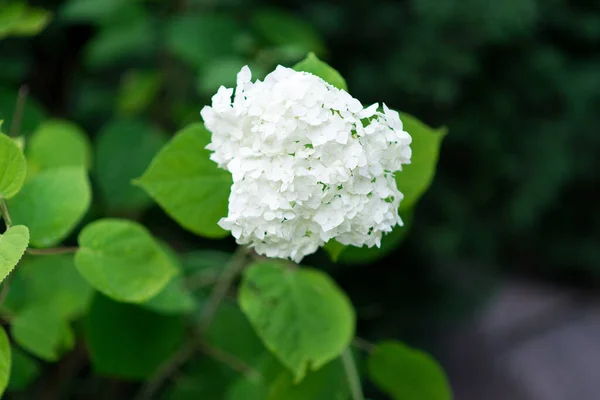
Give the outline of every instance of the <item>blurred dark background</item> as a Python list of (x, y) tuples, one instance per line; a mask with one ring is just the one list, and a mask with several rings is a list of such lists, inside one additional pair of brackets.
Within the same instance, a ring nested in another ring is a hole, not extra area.
[[(170, 133), (199, 117), (199, 111), (220, 84), (232, 85), (238, 69), (247, 62), (259, 78), (279, 63), (290, 66), (312, 50), (340, 71), (347, 80), (352, 95), (367, 104), (381, 100), (391, 107), (414, 115), (433, 127), (448, 126), (434, 183), (417, 208), (410, 234), (398, 248), (384, 258), (365, 265), (332, 266), (321, 253), (309, 261), (329, 268), (352, 298), (360, 316), (359, 333), (372, 340), (393, 336), (433, 351), (445, 363), (457, 385), (470, 385), (460, 377), (486, 363), (498, 366), (500, 350), (475, 355), (477, 343), (490, 335), (474, 330), (479, 317), (500, 306), (499, 318), (511, 318), (538, 301), (566, 297), (566, 316), (588, 307), (600, 281), (600, 215), (597, 211), (596, 178), (600, 140), (600, 2), (569, 0), (509, 0), (287, 1), (233, 0), (63, 1), (30, 1), (56, 13), (52, 24), (36, 38), (0, 40), (0, 118), (10, 119), (17, 89), (26, 82), (31, 90), (22, 131), (30, 133), (44, 114), (66, 118), (81, 124), (93, 137), (108, 121), (136, 118)], [(208, 242), (184, 233), (155, 207), (138, 214), (142, 221), (181, 248), (232, 245)], [(555, 326), (528, 316), (520, 337), (540, 335), (540, 325)], [(458, 388), (457, 399), (493, 398), (478, 395)], [(567, 391), (565, 398), (594, 399)], [(507, 391), (500, 399), (520, 397)], [(95, 212), (104, 213), (101, 200)], [(548, 312), (561, 308), (551, 305)]]

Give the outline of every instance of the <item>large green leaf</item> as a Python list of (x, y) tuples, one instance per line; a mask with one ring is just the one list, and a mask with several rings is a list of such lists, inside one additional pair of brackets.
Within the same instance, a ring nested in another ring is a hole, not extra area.
[(290, 52), (295, 52), (301, 54), (305, 54), (308, 52), (313, 52), (317, 54), (323, 54), (325, 51), (325, 46), (317, 30), (305, 20), (291, 12), (275, 9), (262, 9), (254, 14), (251, 21), (253, 29), (266, 39), (270, 44), (286, 48)]
[(29, 226), (32, 246), (39, 247), (48, 247), (56, 245), (66, 238), (82, 219), (91, 204), (91, 190), (86, 170), (81, 166), (70, 166), (53, 168), (40, 172), (27, 181), (18, 195), (8, 202), (13, 222)]
[(294, 65), (293, 70), (307, 72), (317, 76), (339, 89), (348, 90), (346, 82), (339, 72), (321, 60), (312, 52), (310, 52), (305, 59)]
[(115, 219), (104, 219), (92, 223), (86, 226), (80, 234), (78, 240), (80, 246), (75, 258), (77, 269), (95, 289), (116, 300), (121, 301), (139, 303), (144, 302), (156, 295), (163, 289), (178, 271), (167, 255), (144, 227), (134, 222)]
[(25, 158), (23, 154), (16, 143), (4, 134), (0, 133), (0, 198), (8, 199), (15, 196), (19, 191), (23, 185), (26, 175), (27, 167)]
[(40, 368), (38, 362), (20, 350), (16, 347), (12, 347), (12, 360), (9, 384), (8, 383), (7, 391), (16, 391), (24, 389), (28, 386), (39, 376)]
[(403, 193), (404, 197), (400, 205), (400, 209), (404, 210), (413, 208), (420, 198), (427, 190), (431, 184), (435, 175), (439, 153), (442, 141), (447, 132), (446, 128), (441, 128), (436, 130), (429, 127), (424, 124), (417, 119), (405, 113), (400, 113), (400, 117), (403, 123), (403, 128), (412, 136), (411, 151), (412, 149), (411, 164), (405, 165), (401, 171), (395, 174), (398, 189)]
[(18, 344), (24, 349), (42, 359), (52, 362), (57, 361), (64, 352), (70, 349), (74, 346), (74, 334), (68, 324), (56, 311), (49, 307), (44, 305), (40, 305), (25, 309), (15, 317), (12, 322), (11, 329), (12, 336), (17, 344)]
[(25, 3), (16, 1), (8, 4), (4, 4), (0, 9), (0, 39), (10, 36), (31, 36), (36, 34), (43, 30), (49, 24), (51, 17), (51, 13), (43, 9), (30, 7)]
[(26, 150), (28, 164), (32, 170), (42, 170), (55, 167), (72, 166), (82, 166), (88, 169), (91, 167), (91, 145), (88, 137), (84, 131), (76, 125), (68, 121), (56, 120), (50, 120), (41, 124), (28, 141)]
[(242, 32), (235, 19), (228, 15), (206, 14), (192, 14), (188, 13), (173, 17), (168, 21), (166, 29), (166, 46), (171, 53), (193, 66), (200, 67), (217, 58), (230, 55), (236, 53), (236, 45)]
[(102, 197), (109, 210), (114, 211), (135, 211), (140, 210), (152, 204), (152, 200), (140, 188), (133, 185), (132, 180), (140, 176), (156, 154), (167, 141), (167, 137), (153, 126), (139, 120), (115, 120), (106, 125), (99, 134), (96, 143), (96, 159), (95, 172)]
[(355, 322), (355, 315), (348, 298), (326, 274), (312, 269), (290, 269), (284, 264), (276, 262), (261, 262), (253, 265), (245, 271), (242, 285), (239, 292), (239, 301), (241, 308), (268, 349), (276, 355), (281, 362), (293, 372), (296, 382), (300, 381), (310, 369), (318, 369), (341, 354), (350, 342), (354, 334)]
[(383, 391), (389, 395), (395, 400), (451, 400), (452, 394), (448, 381), (443, 370), (433, 358), (427, 354), (398, 342), (391, 341), (378, 344), (368, 360), (368, 370), (371, 380)]
[(232, 183), (231, 175), (226, 171), (218, 168), (216, 164), (209, 159), (210, 152), (204, 148), (210, 141), (210, 134), (202, 124), (194, 124), (184, 129), (165, 145), (152, 162), (144, 174), (139, 180), (139, 185), (147, 191), (169, 215), (185, 228), (197, 234), (212, 238), (219, 238), (227, 236), (228, 232), (220, 228), (216, 223), (227, 214), (228, 200)]
[(0, 235), (0, 282), (4, 280), (17, 264), (25, 252), (29, 242), (29, 232), (26, 226), (12, 226), (4, 233)]
[(12, 359), (11, 354), (11, 349), (9, 340), (2, 326), (0, 326), (0, 397), (2, 396), (8, 384), (10, 376)]
[(24, 285), (19, 289), (25, 292), (25, 303), (22, 307), (28, 307), (43, 304), (53, 309), (62, 318), (69, 320), (82, 316), (86, 311), (93, 294), (93, 289), (81, 276), (75, 268), (74, 257), (71, 253), (63, 255), (52, 255), (28, 257), (19, 266), (18, 273), (21, 277)]
[(133, 305), (115, 302), (101, 295), (96, 295), (93, 300), (85, 324), (85, 333), (90, 352), (93, 367), (96, 372), (105, 375), (136, 380), (143, 380), (150, 376), (173, 354), (184, 339), (184, 321), (179, 317), (161, 315)]

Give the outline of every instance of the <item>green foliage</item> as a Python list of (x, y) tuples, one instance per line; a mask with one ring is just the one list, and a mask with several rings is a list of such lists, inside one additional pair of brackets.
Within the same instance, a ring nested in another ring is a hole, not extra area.
[(71, 253), (63, 255), (52, 255), (28, 257), (20, 264), (16, 273), (20, 275), (22, 282), (20, 289), (25, 294), (25, 302), (20, 306), (24, 308), (37, 305), (46, 305), (64, 319), (69, 320), (75, 319), (85, 314), (94, 291), (75, 269), (74, 257)]
[(440, 400), (448, 400), (452, 398), (451, 390), (444, 372), (436, 361), (429, 355), (398, 342), (390, 342), (379, 343), (368, 359), (368, 369), (371, 380), (382, 390), (390, 395), (395, 400), (419, 400), (423, 399)]
[(83, 166), (69, 166), (48, 169), (40, 172), (27, 180), (21, 191), (15, 197), (8, 201), (8, 205), (13, 223), (26, 225), (30, 231), (30, 241), (32, 246), (42, 248), (56, 245), (66, 238), (83, 218), (91, 203), (91, 190), (87, 172)]
[(167, 137), (153, 126), (138, 120), (125, 120), (113, 120), (101, 130), (96, 141), (96, 156), (95, 175), (103, 198), (109, 211), (131, 212), (143, 210), (151, 204), (151, 199), (138, 187), (132, 185), (132, 180), (141, 174), (157, 152), (167, 141)]
[(230, 173), (218, 168), (216, 164), (209, 159), (209, 152), (205, 148), (210, 141), (210, 134), (202, 124), (194, 124), (181, 131), (161, 149), (143, 175), (138, 181), (139, 185), (174, 219), (183, 227), (197, 234), (212, 238), (220, 238), (229, 234), (216, 224), (227, 212), (227, 201), (229, 196), (232, 179)]
[(125, 115), (136, 115), (146, 110), (156, 97), (161, 87), (162, 83), (160, 74), (155, 71), (131, 71), (123, 77), (119, 91), (117, 107), (120, 114)]
[(177, 272), (177, 268), (173, 265), (167, 255), (144, 227), (131, 221), (112, 219), (105, 219), (91, 223), (84, 228), (78, 237), (79, 247), (75, 259), (77, 269), (90, 284), (96, 289), (107, 296), (119, 301), (138, 303), (145, 302), (157, 294), (164, 288)]
[(54, 362), (59, 360), (63, 353), (71, 349), (74, 345), (74, 334), (67, 322), (53, 309), (43, 304), (27, 308), (18, 314), (12, 322), (11, 329), (12, 336), (16, 343), (24, 349), (45, 361)]
[(326, 63), (318, 59), (314, 53), (309, 53), (305, 59), (296, 64), (293, 68), (297, 71), (307, 72), (312, 74), (318, 76), (330, 84), (342, 90), (348, 90), (347, 84), (344, 78), (333, 68)]
[(27, 169), (26, 160), (18, 146), (6, 135), (0, 133), (0, 198), (8, 199), (15, 196), (21, 188), (24, 182)]
[[(38, 103), (34, 99), (28, 98), (23, 107), (22, 119), (20, 123), (20, 127), (19, 131), (13, 133), (28, 135), (35, 131), (39, 125), (46, 117), (46, 113)], [(0, 120), (4, 120), (3, 128), (5, 132), (9, 132), (14, 131), (13, 126), (13, 118), (15, 114), (15, 110), (18, 96), (16, 91), (14, 91), (0, 87)]]
[(142, 380), (147, 378), (151, 375), (176, 351), (184, 336), (184, 329), (183, 320), (179, 317), (157, 314), (134, 305), (119, 303), (97, 294), (93, 300), (85, 324), (85, 334), (89, 347), (93, 366), (95, 371), (101, 374), (109, 376), (135, 380)]
[(27, 355), (17, 348), (13, 346), (12, 351), (12, 360), (10, 374), (10, 378), (7, 389), (9, 391), (16, 391), (24, 389), (34, 381), (40, 373), (40, 366), (35, 360)]
[(10, 345), (9, 340), (3, 328), (0, 325), (0, 396), (2, 396), (8, 384), (11, 370), (11, 349)]
[(44, 29), (50, 21), (51, 17), (51, 13), (43, 9), (31, 7), (24, 3), (19, 1), (14, 1), (5, 5), (0, 8), (0, 40), (8, 36), (29, 36), (36, 35)]
[(92, 154), (91, 145), (88, 137), (84, 131), (76, 125), (70, 122), (62, 120), (49, 120), (42, 123), (27, 141), (27, 158), (29, 169), (29, 174), (32, 175), (37, 171), (56, 167), (71, 166), (80, 166), (90, 170), (92, 163)]
[(317, 369), (338, 356), (349, 344), (354, 333), (355, 317), (351, 304), (346, 296), (327, 275), (313, 269), (290, 269), (284, 264), (273, 262), (255, 263), (245, 271), (242, 285), (239, 292), (239, 304), (267, 348), (276, 355), (281, 362), (293, 372), (296, 382), (301, 381), (309, 369)]
[(156, 312), (168, 315), (188, 314), (195, 310), (197, 306), (197, 301), (188, 289), (187, 291), (183, 278), (175, 277), (157, 294), (141, 305), (143, 307)]
[(2, 234), (0, 234), (0, 282), (4, 280), (17, 264), (25, 252), (29, 242), (29, 232), (26, 226), (12, 226)]

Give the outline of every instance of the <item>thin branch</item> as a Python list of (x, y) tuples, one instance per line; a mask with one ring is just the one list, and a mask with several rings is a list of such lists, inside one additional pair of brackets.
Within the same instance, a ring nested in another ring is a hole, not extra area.
[(187, 343), (176, 353), (161, 366), (154, 375), (140, 390), (134, 398), (136, 400), (151, 400), (165, 382), (180, 368), (188, 361), (192, 358), (195, 353), (196, 348), (195, 344), (191, 341)]
[(372, 353), (375, 349), (376, 345), (370, 342), (365, 339), (359, 337), (355, 337), (352, 342), (352, 345), (361, 350), (367, 353)]
[(243, 246), (237, 248), (230, 262), (225, 268), (221, 274), (216, 284), (206, 305), (203, 310), (199, 320), (199, 336), (203, 336), (207, 331), (211, 324), (218, 308), (223, 299), (228, 292), (237, 276), (246, 265), (246, 258), (249, 250)]
[(5, 199), (4, 199), (0, 197), (0, 214), (4, 220), (7, 229), (11, 227), (12, 225), (11, 217), (10, 216)]
[(10, 137), (17, 137), (19, 134), (25, 106), (29, 90), (29, 89), (26, 85), (22, 85), (19, 90), (14, 112), (11, 126), (10, 131)]
[(365, 400), (362, 388), (359, 374), (354, 360), (350, 347), (347, 347), (344, 351), (341, 356), (345, 372), (347, 377), (351, 392), (353, 400)]
[(61, 247), (57, 248), (35, 249), (29, 248), (25, 251), (31, 255), (37, 255), (35, 256), (42, 255), (40, 256), (47, 255), (70, 254), (78, 251), (78, 247)]
[(2, 288), (0, 292), (0, 306), (2, 305), (8, 294), (10, 288), (11, 278), (12, 274), (9, 274), (5, 279), (3, 282)]
[(248, 378), (249, 380), (253, 381), (262, 380), (262, 375), (252, 367), (228, 352), (226, 352), (219, 348), (211, 346), (210, 344), (204, 341), (200, 341), (198, 344), (200, 350), (207, 355), (218, 361), (219, 361)]

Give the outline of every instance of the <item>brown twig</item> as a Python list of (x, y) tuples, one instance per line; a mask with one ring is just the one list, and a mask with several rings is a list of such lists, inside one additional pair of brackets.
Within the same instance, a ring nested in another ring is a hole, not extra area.
[(12, 121), (10, 132), (10, 137), (17, 137), (19, 134), (25, 106), (29, 90), (28, 86), (22, 85), (19, 90)]
[(55, 248), (37, 249), (29, 248), (25, 251), (31, 255), (41, 256), (46, 255), (50, 255), (69, 254), (77, 252), (78, 247), (58, 247), (60, 248)]
[(11, 227), (12, 223), (5, 199), (4, 199), (0, 197), (0, 216), (4, 219), (5, 223), (7, 229)]

